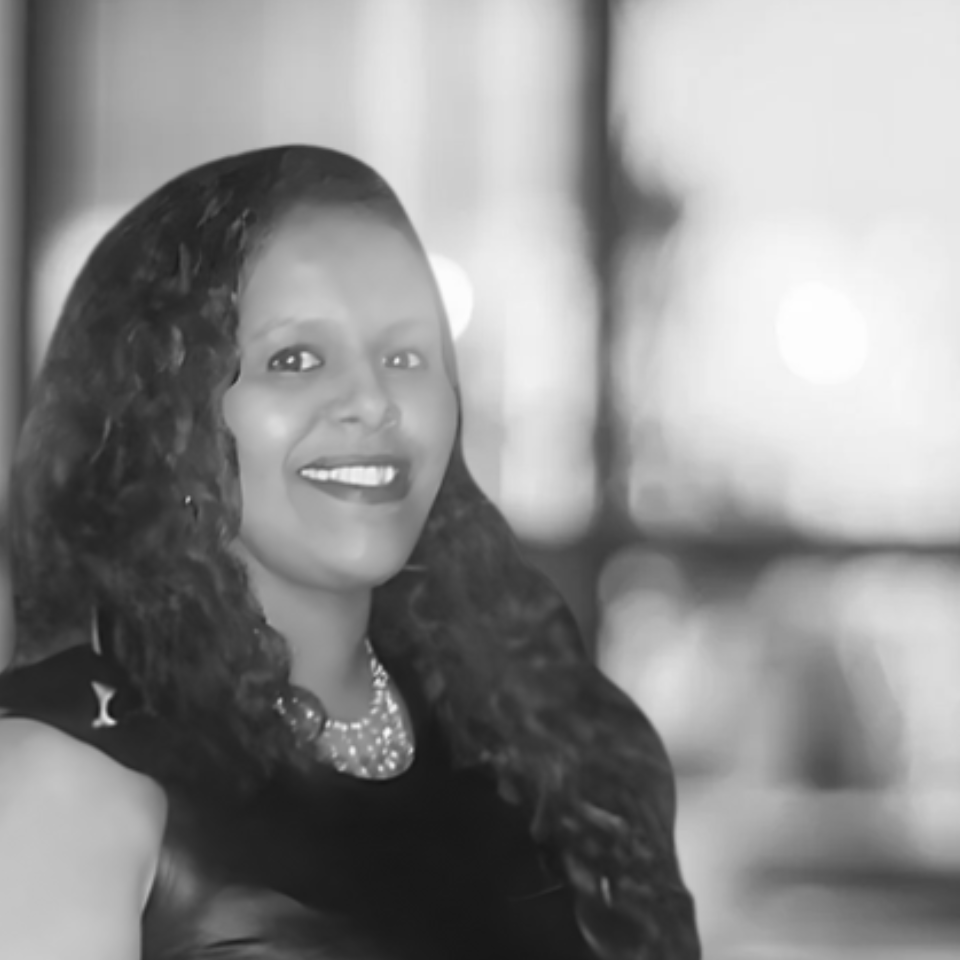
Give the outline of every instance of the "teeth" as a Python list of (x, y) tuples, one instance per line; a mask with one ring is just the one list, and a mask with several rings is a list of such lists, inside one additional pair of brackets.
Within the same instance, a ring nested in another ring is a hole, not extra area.
[(388, 485), (394, 481), (398, 475), (398, 469), (392, 466), (350, 466), (329, 469), (314, 467), (306, 467), (300, 470), (300, 474), (306, 478), (320, 482), (331, 482), (368, 487), (376, 487)]

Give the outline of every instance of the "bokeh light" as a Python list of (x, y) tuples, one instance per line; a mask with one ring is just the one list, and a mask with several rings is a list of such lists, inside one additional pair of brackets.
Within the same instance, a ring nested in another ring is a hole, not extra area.
[(473, 285), (465, 269), (450, 258), (436, 253), (430, 253), (429, 258), (445, 306), (453, 337), (457, 339), (465, 332), (473, 314), (474, 304), (474, 290)]
[(848, 296), (826, 284), (809, 281), (790, 290), (781, 302), (776, 319), (777, 337), (781, 355), (789, 370), (798, 376), (813, 383), (826, 384), (839, 383), (853, 379), (865, 365), (868, 352), (867, 326), (860, 312)]

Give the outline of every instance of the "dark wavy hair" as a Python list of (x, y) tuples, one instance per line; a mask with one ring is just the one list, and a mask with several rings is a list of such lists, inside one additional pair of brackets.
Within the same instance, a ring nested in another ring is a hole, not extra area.
[[(217, 731), (266, 776), (281, 763), (298, 761), (294, 743), (273, 709), (276, 693), (289, 677), (289, 648), (266, 622), (230, 545), (239, 530), (241, 507), (235, 445), (222, 417), (222, 396), (239, 374), (236, 299), (245, 264), (286, 209), (297, 203), (342, 201), (373, 206), (419, 243), (397, 198), (375, 172), (352, 157), (315, 147), (292, 146), (248, 153), (202, 166), (170, 182), (133, 209), (96, 248), (72, 289), (37, 382), (15, 461), (10, 516), (19, 664), (88, 638), (91, 616), (107, 619), (111, 650), (148, 710), (175, 723)], [(600, 958), (691, 958), (699, 955), (692, 901), (681, 880), (673, 842), (675, 801), (672, 771), (657, 733), (639, 709), (589, 661), (572, 616), (552, 583), (524, 561), (505, 520), (472, 480), (457, 439), (448, 470), (408, 570), (374, 591), (370, 631), (378, 650), (411, 662), (460, 765), (484, 765), (494, 773), (502, 796), (529, 811), (532, 834), (558, 852), (576, 894), (580, 926)], [(444, 333), (452, 373), (452, 344)]]

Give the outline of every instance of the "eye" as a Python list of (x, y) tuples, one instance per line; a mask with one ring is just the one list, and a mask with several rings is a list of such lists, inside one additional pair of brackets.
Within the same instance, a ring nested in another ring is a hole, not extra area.
[(268, 370), (286, 373), (302, 373), (318, 368), (324, 364), (323, 359), (314, 351), (305, 347), (294, 347), (281, 350), (274, 354), (268, 362)]
[(388, 369), (406, 370), (415, 369), (424, 366), (425, 362), (421, 354), (414, 350), (410, 349), (406, 349), (389, 354), (385, 357), (384, 364)]

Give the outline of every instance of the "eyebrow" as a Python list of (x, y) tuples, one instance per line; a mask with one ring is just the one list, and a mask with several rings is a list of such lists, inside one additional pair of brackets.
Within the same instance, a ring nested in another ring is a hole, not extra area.
[[(310, 324), (330, 325), (337, 322), (329, 318), (321, 316), (306, 316), (302, 317), (286, 316), (280, 316), (268, 320), (249, 336), (250, 341), (258, 341), (265, 338), (275, 331), (290, 326), (300, 326)], [(438, 318), (407, 316), (389, 323), (385, 329), (390, 332), (413, 330), (432, 330), (438, 323)]]
[(438, 325), (439, 318), (435, 317), (431, 318), (426, 317), (410, 316), (395, 321), (389, 325), (388, 329), (392, 330), (423, 329), (431, 329)]
[(277, 329), (302, 322), (296, 318), (287, 316), (270, 318), (250, 335), (249, 339), (255, 341), (263, 338)]

